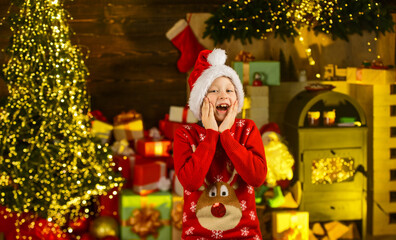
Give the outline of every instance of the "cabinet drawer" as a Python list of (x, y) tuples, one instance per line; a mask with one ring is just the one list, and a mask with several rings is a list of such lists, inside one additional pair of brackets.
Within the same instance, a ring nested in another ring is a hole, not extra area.
[(362, 202), (359, 198), (355, 200), (345, 200), (335, 201), (307, 202), (303, 202), (300, 207), (300, 210), (307, 211), (309, 212), (309, 218), (310, 222), (322, 221), (345, 220), (355, 220), (362, 219)]

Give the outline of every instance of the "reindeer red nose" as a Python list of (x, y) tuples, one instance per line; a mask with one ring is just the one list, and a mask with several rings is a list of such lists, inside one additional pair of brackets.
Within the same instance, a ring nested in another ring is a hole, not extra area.
[(224, 216), (226, 212), (226, 210), (225, 206), (221, 203), (220, 203), (217, 202), (212, 205), (211, 210), (212, 215), (219, 218)]

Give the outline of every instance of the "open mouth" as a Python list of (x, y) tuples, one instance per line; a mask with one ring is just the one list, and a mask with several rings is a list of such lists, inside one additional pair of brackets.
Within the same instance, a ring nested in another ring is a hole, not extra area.
[(216, 109), (220, 111), (227, 111), (229, 107), (229, 105), (227, 104), (220, 104), (216, 106)]

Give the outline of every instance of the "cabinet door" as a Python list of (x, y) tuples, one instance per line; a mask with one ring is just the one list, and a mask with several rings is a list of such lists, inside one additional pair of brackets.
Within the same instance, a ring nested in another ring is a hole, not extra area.
[(364, 168), (366, 164), (363, 160), (363, 156), (364, 156), (362, 148), (349, 148), (347, 149), (310, 150), (308, 150), (303, 152), (303, 157), (300, 165), (304, 176), (303, 191), (312, 192), (332, 192), (336, 191), (343, 192), (363, 192), (364, 182), (365, 184), (364, 177), (361, 172), (355, 172), (359, 165)]

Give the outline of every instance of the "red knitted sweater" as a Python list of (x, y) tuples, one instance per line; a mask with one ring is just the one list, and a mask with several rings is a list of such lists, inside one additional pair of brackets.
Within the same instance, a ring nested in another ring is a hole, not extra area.
[(260, 133), (253, 121), (246, 119), (236, 119), (232, 128), (221, 133), (211, 130), (207, 130), (198, 124), (188, 125), (179, 128), (175, 133), (174, 146), (174, 158), (176, 174), (184, 188), (184, 202), (182, 239), (186, 240), (207, 239), (252, 239), (257, 240), (262, 239), (259, 227), (259, 223), (256, 212), (254, 188), (263, 184), (267, 173), (267, 168), (263, 145)]

